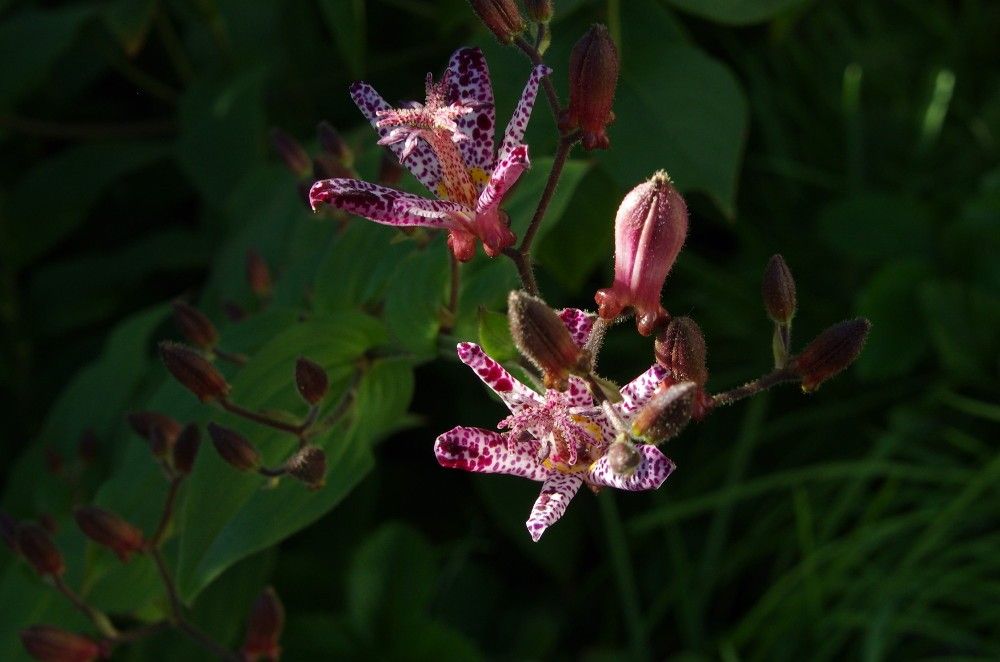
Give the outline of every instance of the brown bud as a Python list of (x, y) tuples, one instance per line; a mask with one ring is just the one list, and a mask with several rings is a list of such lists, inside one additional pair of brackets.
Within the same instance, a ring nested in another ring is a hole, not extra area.
[(51, 539), (50, 535), (41, 525), (30, 522), (22, 522), (16, 528), (16, 544), (20, 552), (39, 574), (45, 576), (61, 576), (65, 570), (65, 564), (62, 556)]
[(328, 390), (329, 382), (326, 371), (318, 364), (301, 356), (296, 362), (295, 371), (295, 380), (297, 389), (301, 396), (307, 403), (314, 405), (321, 401), (325, 396)]
[(631, 442), (623, 439), (619, 439), (612, 443), (607, 452), (608, 459), (610, 468), (617, 474), (627, 476), (632, 474), (641, 463), (642, 459), (642, 455)]
[(327, 155), (344, 165), (349, 165), (353, 160), (353, 155), (350, 149), (337, 130), (328, 121), (321, 121), (317, 126), (317, 139), (321, 150)]
[(81, 460), (86, 464), (90, 464), (97, 458), (99, 450), (99, 442), (93, 429), (87, 428), (80, 436), (77, 443), (77, 453)]
[(585, 352), (576, 344), (559, 316), (541, 299), (522, 291), (515, 290), (510, 293), (508, 300), (508, 318), (513, 339), (520, 352), (529, 359), (542, 371), (546, 388), (566, 390), (568, 374), (585, 370), (588, 362)]
[(281, 654), (280, 639), (283, 630), (285, 619), (285, 613), (283, 605), (273, 587), (267, 587), (256, 599), (251, 608), (248, 619), (245, 641), (242, 651), (247, 658), (254, 660), (260, 657), (270, 660), (278, 660)]
[(672, 319), (665, 329), (661, 330), (657, 335), (654, 347), (656, 361), (670, 372), (675, 381), (691, 381), (701, 388), (707, 383), (708, 373), (706, 362), (706, 347), (703, 335), (697, 323), (689, 317), (678, 317)]
[(64, 459), (61, 453), (51, 446), (46, 446), (43, 450), (45, 465), (48, 472), (54, 475), (58, 475), (62, 473), (65, 465)]
[(17, 542), (17, 521), (5, 511), (0, 511), (0, 537), (7, 546), (15, 553), (19, 553)]
[(292, 457), (288, 464), (288, 470), (289, 474), (303, 482), (311, 489), (320, 489), (325, 484), (326, 468), (326, 455), (323, 450), (315, 446), (306, 446)]
[(222, 459), (237, 469), (243, 471), (250, 471), (259, 468), (261, 460), (260, 454), (251, 442), (243, 436), (232, 430), (209, 422), (207, 429), (216, 450)]
[(403, 173), (402, 165), (397, 157), (388, 151), (383, 151), (380, 162), (378, 177), (378, 182), (383, 185), (388, 186), (395, 186), (401, 180)]
[(115, 513), (95, 506), (80, 506), (74, 510), (74, 518), (78, 526), (85, 535), (95, 542), (112, 550), (122, 562), (128, 562), (132, 554), (143, 549), (144, 539), (142, 531), (137, 528)]
[(809, 392), (815, 391), (823, 382), (844, 370), (858, 357), (864, 345), (871, 327), (870, 322), (862, 317), (838, 323), (826, 329), (804, 348), (801, 353), (792, 359), (788, 367), (802, 378), (802, 391)]
[(264, 258), (256, 251), (251, 249), (247, 251), (245, 267), (247, 282), (253, 294), (260, 298), (266, 298), (270, 296), (272, 291), (272, 279), (270, 270)]
[(762, 297), (769, 317), (777, 324), (786, 325), (791, 321), (796, 311), (796, 289), (793, 277), (783, 257), (779, 254), (775, 254), (770, 258), (765, 269), (762, 282)]
[(595, 23), (575, 45), (570, 57), (569, 74), (570, 96), (568, 107), (560, 119), (560, 129), (566, 133), (579, 128), (582, 132), (582, 144), (587, 149), (608, 149), (609, 141), (605, 129), (614, 119), (612, 108), (619, 72), (619, 59), (617, 50), (605, 26)]
[(180, 424), (172, 418), (162, 413), (152, 411), (133, 412), (127, 416), (127, 420), (135, 432), (140, 436), (146, 439), (154, 456), (163, 458), (173, 445), (181, 430)]
[(174, 321), (179, 331), (190, 344), (203, 349), (210, 349), (218, 342), (219, 336), (217, 329), (208, 317), (196, 308), (180, 300), (175, 300), (172, 304)]
[(658, 445), (678, 435), (691, 419), (698, 389), (694, 382), (673, 383), (669, 380), (665, 380), (658, 387), (648, 402), (639, 410), (632, 424), (631, 432), (633, 436), (647, 443)]
[(283, 161), (288, 169), (298, 178), (305, 178), (310, 176), (312, 172), (311, 165), (311, 160), (308, 154), (297, 140), (280, 128), (272, 128), (270, 132), (270, 138), (273, 149)]
[(45, 662), (89, 662), (105, 656), (109, 653), (105, 646), (84, 636), (47, 625), (34, 625), (20, 631), (20, 639), (26, 651), (30, 657)]
[(200, 433), (196, 424), (187, 424), (179, 435), (173, 448), (172, 465), (175, 471), (182, 475), (187, 475), (191, 473), (200, 445)]
[(501, 43), (510, 44), (525, 28), (525, 23), (514, 0), (469, 0), (473, 10), (490, 31), (494, 34)]
[(170, 342), (161, 342), (159, 346), (161, 358), (166, 367), (178, 382), (194, 394), (203, 402), (208, 402), (222, 398), (228, 395), (230, 387), (223, 376), (215, 366), (195, 351), (185, 346)]
[(553, 0), (524, 0), (525, 9), (528, 16), (531, 20), (542, 23), (548, 23), (552, 18), (554, 14), (554, 4)]

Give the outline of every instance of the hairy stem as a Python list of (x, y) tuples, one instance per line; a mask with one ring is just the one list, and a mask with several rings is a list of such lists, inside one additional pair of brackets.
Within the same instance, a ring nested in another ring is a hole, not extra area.
[(800, 381), (800, 377), (792, 371), (786, 368), (781, 368), (741, 386), (712, 396), (711, 401), (712, 406), (728, 405), (743, 399), (757, 394), (779, 384)]
[(267, 415), (251, 411), (231, 401), (227, 398), (223, 398), (218, 401), (222, 407), (229, 412), (262, 425), (286, 432), (295, 436), (301, 440), (304, 436), (305, 428), (302, 424), (294, 424), (285, 422), (271, 417)]

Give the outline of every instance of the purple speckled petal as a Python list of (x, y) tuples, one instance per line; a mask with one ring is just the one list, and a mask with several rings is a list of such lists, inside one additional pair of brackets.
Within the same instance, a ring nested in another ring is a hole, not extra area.
[(473, 369), (483, 382), (497, 394), (513, 413), (517, 413), (527, 405), (540, 405), (543, 401), (542, 397), (533, 390), (515, 378), (497, 362), (488, 356), (479, 345), (469, 342), (462, 342), (457, 345), (457, 353), (461, 361)]
[(584, 380), (575, 376), (568, 377), (568, 389), (562, 393), (567, 400), (568, 407), (584, 407), (590, 409), (594, 407), (594, 402), (589, 390)]
[(480, 473), (497, 473), (514, 475), (538, 481), (546, 481), (554, 472), (542, 465), (537, 456), (537, 449), (530, 443), (510, 441), (498, 432), (470, 427), (455, 427), (437, 438), (434, 447), (435, 456), (442, 467), (451, 468)]
[(505, 155), (501, 157), (491, 175), (488, 183), (482, 191), (477, 202), (477, 211), (481, 212), (496, 207), (502, 202), (503, 198), (520, 176), (530, 165), (528, 158), (528, 149), (526, 145), (519, 145)]
[(456, 120), (458, 130), (470, 139), (458, 141), (458, 147), (467, 168), (479, 167), (487, 173), (493, 171), (494, 155), (495, 110), (493, 93), (487, 63), (479, 48), (463, 48), (456, 51), (451, 57), (448, 68), (451, 73), (451, 82), (455, 87), (457, 94), (456, 102), (462, 105), (474, 108), (474, 111)]
[(581, 478), (573, 474), (561, 474), (555, 473), (544, 482), (539, 496), (534, 505), (530, 516), (526, 522), (526, 526), (533, 541), (537, 542), (548, 527), (558, 521), (565, 512), (571, 500), (583, 483)]
[(558, 312), (560, 318), (569, 331), (573, 340), (578, 346), (583, 347), (589, 339), (590, 335), (596, 316), (583, 310), (574, 308), (566, 308)]
[(625, 476), (614, 472), (610, 467), (608, 457), (605, 456), (593, 464), (585, 476), (588, 483), (595, 485), (611, 487), (622, 490), (633, 491), (651, 490), (659, 488), (676, 467), (672, 460), (663, 455), (657, 447), (650, 445), (640, 445), (636, 447), (643, 456), (641, 463), (632, 474)]
[(453, 228), (461, 224), (460, 219), (467, 219), (471, 212), (462, 204), (446, 201), (432, 200), (360, 180), (350, 179), (329, 179), (317, 181), (310, 190), (310, 202), (314, 210), (321, 204), (328, 204), (348, 212), (382, 224), (398, 226), (423, 226), (435, 228)]
[(505, 131), (504, 139), (498, 155), (500, 159), (521, 143), (531, 114), (541, 80), (553, 71), (545, 65), (536, 65), (532, 71), (509, 123)]
[[(388, 145), (403, 165), (429, 190), (436, 195), (438, 192), (437, 188), (442, 176), (440, 164), (436, 155), (429, 145), (424, 140), (408, 146), (403, 140)], [(356, 82), (351, 85), (350, 94), (356, 105), (376, 130), (381, 139), (386, 139), (393, 128), (379, 128), (377, 124), (379, 111), (390, 110), (391, 106), (368, 84), (363, 82)], [(409, 152), (404, 159), (404, 152), (407, 148)]]
[(615, 405), (616, 409), (628, 421), (650, 398), (661, 381), (667, 377), (668, 371), (658, 364), (654, 364), (648, 369), (621, 389), (623, 400)]

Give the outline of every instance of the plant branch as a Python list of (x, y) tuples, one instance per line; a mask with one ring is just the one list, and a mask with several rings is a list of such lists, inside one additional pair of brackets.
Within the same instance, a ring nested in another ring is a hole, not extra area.
[[(561, 106), (553, 84), (547, 76), (542, 78), (541, 83), (544, 92), (548, 100), (549, 105), (556, 122), (558, 123), (561, 110)], [(539, 65), (544, 64), (544, 60), (536, 47), (531, 44), (522, 37), (515, 37), (514, 43), (531, 61), (533, 65)]]
[(118, 632), (115, 628), (106, 614), (85, 602), (82, 597), (66, 584), (62, 577), (54, 576), (53, 580), (55, 588), (70, 601), (72, 605), (88, 619), (102, 635), (113, 639), (118, 636)]
[(747, 383), (742, 386), (720, 393), (711, 396), (711, 407), (731, 404), (740, 400), (757, 394), (779, 384), (800, 381), (800, 377), (795, 373), (787, 368), (780, 368), (757, 379)]
[(162, 542), (173, 516), (180, 485), (184, 476), (175, 475), (171, 480), (159, 523), (155, 532), (148, 542), (150, 548), (159, 548)]
[(238, 366), (244, 366), (248, 361), (248, 357), (244, 354), (226, 351), (216, 347), (212, 349), (212, 351), (216, 357)]
[(294, 424), (279, 420), (267, 415), (251, 411), (233, 402), (227, 398), (222, 398), (218, 401), (222, 407), (229, 412), (262, 425), (276, 429), (293, 435), (301, 440), (304, 436), (306, 428), (303, 424)]

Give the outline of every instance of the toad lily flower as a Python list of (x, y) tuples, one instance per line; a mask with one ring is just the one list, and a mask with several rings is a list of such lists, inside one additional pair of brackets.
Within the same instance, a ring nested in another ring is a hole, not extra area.
[[(458, 355), (501, 399), (512, 413), (497, 425), (503, 432), (467, 427), (456, 427), (436, 438), (435, 453), (439, 464), (445, 467), (483, 473), (505, 473), (543, 482), (541, 492), (526, 523), (531, 538), (537, 542), (544, 532), (562, 516), (575, 493), (585, 484), (595, 490), (605, 486), (630, 491), (658, 489), (676, 466), (653, 445), (641, 444), (635, 447), (638, 456), (627, 471), (617, 472), (609, 450), (620, 433), (605, 409), (596, 405), (583, 380), (570, 376), (565, 392), (549, 388), (543, 396), (520, 382), (474, 343), (459, 343)], [(621, 389), (622, 402), (609, 405), (622, 424), (628, 425), (653, 394), (659, 383), (668, 376), (667, 369), (654, 365)], [(560, 315), (578, 346), (584, 346), (590, 335), (593, 317), (578, 309), (565, 309)]]
[(474, 256), (477, 237), (491, 257), (497, 255), (516, 241), (505, 215), (500, 209), (501, 201), (529, 164), (527, 146), (521, 143), (542, 78), (552, 71), (542, 64), (534, 67), (505, 133), (499, 152), (494, 154), (495, 105), (486, 59), (478, 48), (464, 48), (454, 52), (440, 83), (427, 76), (425, 104), (413, 103), (404, 108), (392, 108), (369, 84), (360, 81), (351, 86), (351, 98), (380, 134), (379, 144), (387, 145), (419, 181), (438, 199), (430, 199), (347, 177), (317, 181), (310, 190), (310, 205), (328, 204), (379, 223), (397, 226), (421, 226), (448, 230), (448, 245), (458, 260), (467, 261)]

